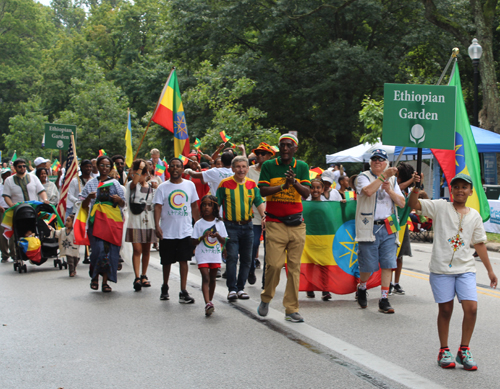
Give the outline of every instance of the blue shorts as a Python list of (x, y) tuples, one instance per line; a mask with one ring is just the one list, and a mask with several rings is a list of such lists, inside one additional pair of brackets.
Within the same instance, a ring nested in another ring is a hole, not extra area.
[(430, 273), (429, 279), (434, 297), (436, 303), (446, 303), (453, 300), (456, 294), (460, 303), (463, 300), (477, 301), (476, 272), (466, 272), (468, 273), (454, 274), (442, 274)]
[(376, 240), (373, 242), (358, 242), (358, 255), (359, 271), (362, 272), (371, 272), (370, 273), (378, 271), (379, 267), (383, 269), (392, 269), (397, 267), (396, 255), (397, 253), (396, 234), (389, 234), (386, 229), (385, 225), (374, 225), (373, 233), (374, 233)]

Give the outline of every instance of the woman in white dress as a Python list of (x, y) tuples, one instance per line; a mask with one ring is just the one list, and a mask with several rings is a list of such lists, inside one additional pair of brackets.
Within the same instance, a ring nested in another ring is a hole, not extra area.
[(135, 291), (140, 291), (142, 287), (150, 287), (151, 285), (146, 275), (150, 257), (151, 243), (156, 243), (157, 239), (155, 232), (154, 212), (153, 201), (154, 191), (158, 186), (156, 181), (152, 181), (148, 183), (149, 174), (146, 161), (141, 159), (136, 159), (132, 165), (132, 180), (127, 183), (128, 203), (128, 220), (125, 241), (132, 243), (133, 249), (133, 264), (135, 275), (135, 279), (133, 285)]

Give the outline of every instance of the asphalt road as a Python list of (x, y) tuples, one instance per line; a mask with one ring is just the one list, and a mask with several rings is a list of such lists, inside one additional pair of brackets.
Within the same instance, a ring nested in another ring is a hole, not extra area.
[[(130, 262), (125, 263), (111, 294), (90, 291), (86, 265), (79, 264), (77, 277), (69, 278), (65, 270), (56, 270), (48, 263), (38, 267), (28, 265), (28, 274), (14, 273), (11, 263), (0, 265), (0, 388), (135, 388), (139, 387), (192, 388), (198, 387), (217, 388), (333, 388), (470, 387), (499, 388), (500, 373), (496, 368), (497, 356), (500, 291), (491, 290), (484, 267), (478, 262), (479, 307), (477, 324), (470, 348), (480, 368), (475, 372), (467, 372), (458, 367), (452, 370), (442, 370), (435, 364), (439, 345), (436, 326), (437, 306), (434, 302), (428, 281), (428, 263), (432, 246), (428, 244), (412, 244), (414, 257), (405, 257), (401, 283), (407, 293), (403, 296), (392, 296), (390, 300), (396, 312), (393, 316), (378, 313), (379, 287), (369, 291), (369, 307), (365, 310), (359, 309), (352, 295), (336, 296), (329, 302), (307, 298), (304, 292), (300, 294), (301, 313), (307, 322), (298, 324), (285, 322), (282, 301), (285, 279), (284, 273), (267, 319), (256, 316), (261, 282), (246, 288), (252, 299), (228, 304), (225, 280), (217, 281), (214, 315), (206, 319), (197, 266), (190, 266), (188, 289), (197, 301), (194, 305), (178, 304), (179, 281), (174, 268), (170, 285), (171, 301), (160, 301), (161, 271), (158, 255), (154, 250), (149, 273), (152, 287), (137, 293), (132, 290), (133, 274)], [(462, 314), (457, 302), (450, 332), (450, 346), (454, 354), (459, 346)], [(500, 254), (489, 252), (495, 270), (500, 276)]]

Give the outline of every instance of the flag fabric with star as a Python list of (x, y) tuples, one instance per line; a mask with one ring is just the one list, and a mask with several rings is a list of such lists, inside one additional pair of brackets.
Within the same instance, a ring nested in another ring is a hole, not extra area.
[(61, 165), (58, 160), (59, 159), (55, 159), (55, 160), (51, 166), (51, 168), (53, 172), (57, 172), (60, 169)]
[(69, 144), (65, 169), (65, 174), (62, 186), (60, 192), (60, 198), (57, 207), (57, 211), (60, 217), (65, 219), (67, 202), (68, 193), (70, 184), (74, 177), (78, 177), (78, 161), (74, 141), (74, 137), (72, 136)]
[(190, 150), (190, 146), (184, 110), (183, 106), (175, 68), (173, 69), (165, 85), (154, 113), (151, 120), (170, 131), (174, 134), (174, 149), (175, 155), (188, 155)]
[(443, 171), (451, 193), (451, 188), (450, 184), (451, 180), (456, 174), (463, 173), (469, 175), (473, 182), (473, 194), (468, 199), (466, 205), (475, 209), (479, 212), (484, 223), (490, 218), (490, 210), (485, 192), (482, 188), (480, 164), (476, 145), (469, 122), (462, 91), (458, 65), (459, 64), (455, 63), (454, 70), (448, 85), (452, 86), (456, 86), (457, 91), (456, 106), (456, 121), (455, 144), (455, 150), (432, 150)]
[[(339, 294), (355, 293), (360, 276), (357, 258), (357, 243), (355, 239), (355, 223), (356, 201), (350, 201), (346, 203), (332, 202), (307, 201), (303, 203), (303, 215), (306, 225), (306, 240), (301, 259), (301, 271), (299, 291), (328, 291)], [(367, 283), (367, 288), (372, 288), (380, 285), (381, 279), (381, 269), (372, 274)]]

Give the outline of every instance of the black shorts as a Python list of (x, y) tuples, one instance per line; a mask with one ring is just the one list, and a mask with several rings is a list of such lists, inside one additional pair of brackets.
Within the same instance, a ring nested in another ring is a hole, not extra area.
[(182, 261), (190, 261), (193, 254), (193, 247), (191, 241), (192, 237), (187, 237), (182, 239), (161, 239), (159, 243), (159, 249), (161, 261), (161, 265), (171, 264)]

